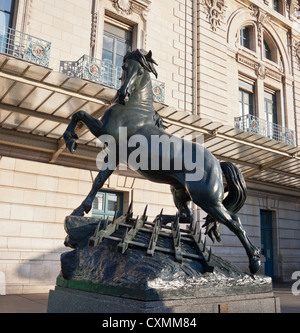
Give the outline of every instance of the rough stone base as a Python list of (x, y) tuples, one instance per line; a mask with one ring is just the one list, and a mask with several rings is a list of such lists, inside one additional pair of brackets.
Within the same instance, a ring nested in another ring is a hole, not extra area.
[(155, 301), (144, 301), (121, 297), (112, 296), (76, 290), (68, 288), (56, 287), (55, 290), (51, 290), (49, 294), (48, 307), (47, 313), (218, 313), (222, 312), (235, 313), (280, 313), (280, 298), (274, 297), (273, 292), (251, 294), (231, 296), (211, 297), (187, 298), (183, 299)]

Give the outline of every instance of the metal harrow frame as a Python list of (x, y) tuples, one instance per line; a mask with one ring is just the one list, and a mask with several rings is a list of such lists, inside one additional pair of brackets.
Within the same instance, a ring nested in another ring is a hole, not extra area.
[[(113, 221), (110, 224), (107, 218), (102, 229), (100, 221), (93, 236), (89, 238), (88, 246), (97, 246), (105, 239), (113, 240), (118, 242), (118, 251), (120, 251), (123, 255), (130, 246), (144, 249), (147, 255), (153, 256), (156, 251), (174, 255), (176, 262), (183, 263), (184, 258), (200, 261), (206, 272), (213, 272), (214, 267), (210, 264), (211, 256), (211, 247), (209, 251), (206, 250), (206, 237), (203, 242), (199, 223), (190, 223), (189, 229), (180, 229), (180, 219), (177, 215), (172, 219), (171, 226), (162, 224), (163, 216), (163, 209), (153, 222), (147, 222), (147, 205), (145, 208), (143, 215), (134, 219), (132, 216), (132, 203), (131, 203), (126, 214), (118, 218), (114, 217)], [(172, 238), (173, 247), (163, 247), (158, 244), (159, 237), (165, 237)], [(139, 232), (150, 233), (150, 238), (148, 244), (135, 239)], [(184, 242), (189, 243), (196, 251), (196, 253), (188, 253), (183, 247)], [(121, 226), (126, 228), (122, 237), (115, 235)]]

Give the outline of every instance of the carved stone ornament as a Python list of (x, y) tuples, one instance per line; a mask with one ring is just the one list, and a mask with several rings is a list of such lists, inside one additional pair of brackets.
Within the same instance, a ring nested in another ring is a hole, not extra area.
[(291, 43), (292, 47), (292, 51), (297, 60), (299, 68), (300, 68), (300, 41), (294, 38), (293, 37)]
[(266, 69), (264, 65), (258, 64), (255, 67), (255, 72), (258, 78), (264, 80), (266, 76)]
[(263, 80), (267, 77), (279, 81), (280, 83), (283, 75), (283, 69), (279, 69), (275, 70), (267, 67), (263, 64), (259, 63), (254, 60), (247, 57), (239, 53), (238, 53), (236, 57), (237, 62), (252, 69), (257, 77), (262, 80)]
[(298, 0), (287, 0), (286, 3), (286, 8), (289, 15), (289, 17), (291, 20), (295, 17), (294, 16), (299, 9), (300, 8)]
[(129, 0), (112, 0), (115, 8), (116, 8), (116, 10), (128, 15), (132, 13), (132, 2)]
[(137, 13), (141, 15), (142, 15), (145, 10), (147, 10), (152, 1), (148, 0), (111, 0), (113, 4), (113, 5), (117, 11), (124, 15), (129, 15), (133, 12)]
[(209, 22), (213, 31), (216, 31), (218, 26), (220, 26), (221, 21), (224, 17), (224, 15), (226, 8), (225, 4), (225, 0), (203, 0), (203, 4), (205, 8)]
[(270, 22), (271, 17), (265, 12), (258, 7), (254, 5), (250, 5), (249, 10), (250, 8), (251, 13), (251, 17), (252, 16), (256, 18), (257, 31), (258, 37), (258, 46), (261, 47), (262, 45), (262, 33), (263, 29), (262, 28)]

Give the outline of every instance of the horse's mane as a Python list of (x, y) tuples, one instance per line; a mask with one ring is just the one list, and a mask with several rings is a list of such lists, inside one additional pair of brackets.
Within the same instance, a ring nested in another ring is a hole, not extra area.
[(128, 51), (126, 55), (124, 56), (123, 63), (125, 63), (128, 59), (132, 58), (136, 58), (143, 67), (154, 74), (157, 79), (158, 75), (154, 66), (154, 64), (157, 65), (157, 64), (152, 58), (152, 52), (151, 50), (148, 52), (142, 49), (137, 49), (137, 50), (130, 52)]

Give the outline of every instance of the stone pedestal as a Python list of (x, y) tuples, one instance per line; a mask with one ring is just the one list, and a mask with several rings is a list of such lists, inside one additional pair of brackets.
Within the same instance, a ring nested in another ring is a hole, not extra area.
[(274, 297), (273, 292), (225, 296), (204, 297), (175, 299), (168, 299), (153, 301), (145, 301), (122, 297), (113, 296), (60, 287), (56, 287), (55, 290), (50, 290), (48, 305), (48, 313), (143, 313), (280, 313), (280, 305), (279, 298)]

